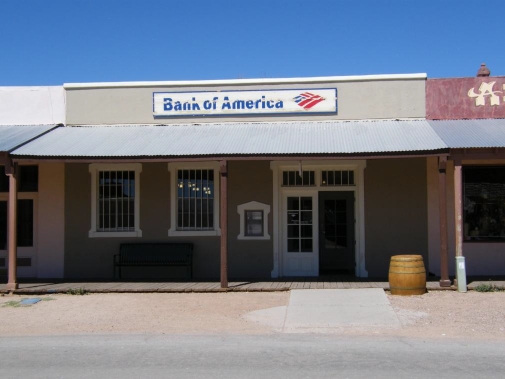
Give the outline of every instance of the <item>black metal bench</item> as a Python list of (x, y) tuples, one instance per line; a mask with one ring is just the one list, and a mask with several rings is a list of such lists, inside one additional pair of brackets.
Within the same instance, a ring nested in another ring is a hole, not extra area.
[(128, 267), (141, 266), (145, 267), (164, 266), (187, 266), (187, 277), (192, 279), (192, 255), (193, 245), (190, 243), (121, 243), (119, 253), (114, 255), (114, 277), (116, 277), (116, 267), (118, 268), (120, 280), (122, 275), (121, 270), (122, 267)]

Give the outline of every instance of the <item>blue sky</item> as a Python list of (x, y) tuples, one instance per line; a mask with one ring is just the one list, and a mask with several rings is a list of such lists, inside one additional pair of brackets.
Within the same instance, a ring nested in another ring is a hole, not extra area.
[(505, 75), (505, 0), (474, 1), (466, 0), (320, 0), (252, 0), (248, 1), (230, 0), (187, 1), (157, 0), (0, 0), (0, 85), (59, 85), (72, 82), (222, 79), (356, 75), (426, 72), (429, 77), (451, 77), (474, 76), (480, 64), (486, 62), (493, 75)]

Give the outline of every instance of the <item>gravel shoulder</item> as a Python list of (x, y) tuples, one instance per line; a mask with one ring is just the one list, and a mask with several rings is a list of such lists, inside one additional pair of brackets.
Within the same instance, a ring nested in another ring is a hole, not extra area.
[(403, 326), (396, 334), (412, 337), (457, 337), (487, 339), (498, 339), (505, 340), (505, 292), (482, 293), (473, 291), (462, 293), (450, 291), (433, 291), (421, 296), (397, 296), (387, 295)]
[[(287, 306), (290, 292), (233, 292), (227, 293), (135, 294), (131, 293), (117, 294), (61, 295), (37, 296), (45, 300), (31, 306), (12, 307), (6, 303), (28, 298), (25, 296), (0, 296), (0, 336), (58, 335), (126, 333), (145, 334), (270, 334), (279, 332), (267, 324), (250, 321), (245, 316), (250, 312), (277, 307)], [(380, 328), (373, 330), (363, 330), (352, 328), (335, 333), (347, 335), (363, 335), (400, 336), (426, 338), (444, 338), (505, 339), (505, 293), (480, 293), (476, 292), (460, 293), (449, 291), (434, 291), (421, 296), (404, 297), (387, 295), (403, 327), (394, 329)]]

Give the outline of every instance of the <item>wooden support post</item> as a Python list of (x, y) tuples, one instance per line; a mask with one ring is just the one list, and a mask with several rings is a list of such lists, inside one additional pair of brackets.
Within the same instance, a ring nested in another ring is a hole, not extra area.
[(228, 211), (227, 196), (227, 180), (228, 174), (227, 165), (227, 161), (220, 161), (220, 217), (221, 237), (220, 241), (221, 263), (220, 268), (221, 288), (225, 289), (228, 288), (228, 283), (227, 260), (228, 256), (227, 243), (227, 215)]
[(6, 287), (8, 291), (12, 291), (18, 288), (17, 277), (17, 164), (13, 164), (9, 158), (8, 160), (5, 169), (6, 174), (9, 178), (8, 216), (7, 228), (8, 230), (7, 244), (8, 256), (8, 281)]
[(463, 227), (462, 204), (462, 172), (461, 161), (454, 161), (454, 180), (455, 202), (455, 237), (456, 257), (463, 256)]
[(448, 243), (447, 220), (447, 200), (446, 196), (447, 190), (446, 175), (447, 157), (441, 156), (439, 159), (439, 185), (438, 189), (439, 193), (439, 203), (440, 225), (440, 266), (441, 278), (439, 283), (441, 287), (451, 287), (451, 282), (449, 278), (448, 259)]
[(454, 163), (454, 177), (455, 199), (455, 233), (456, 277), (455, 284), (458, 288), (458, 292), (467, 292), (466, 271), (465, 259), (463, 255), (463, 211), (462, 170), (461, 161), (457, 159)]

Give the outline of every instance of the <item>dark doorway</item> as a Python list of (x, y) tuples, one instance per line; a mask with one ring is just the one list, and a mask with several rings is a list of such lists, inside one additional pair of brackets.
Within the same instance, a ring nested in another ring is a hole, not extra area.
[(319, 257), (320, 275), (335, 274), (354, 274), (355, 263), (354, 202), (354, 192), (344, 191), (342, 192), (319, 192)]

